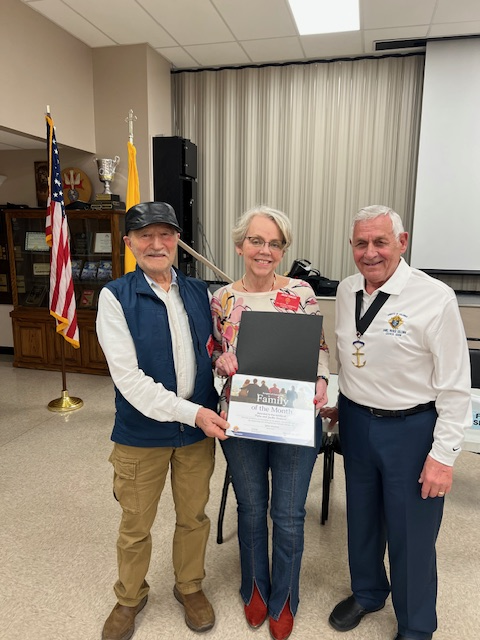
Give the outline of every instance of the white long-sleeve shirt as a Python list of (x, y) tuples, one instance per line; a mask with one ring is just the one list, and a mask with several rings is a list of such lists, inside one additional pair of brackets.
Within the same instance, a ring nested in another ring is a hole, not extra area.
[(172, 282), (168, 293), (144, 274), (147, 281), (155, 293), (166, 305), (172, 343), (174, 362), (177, 379), (177, 393), (170, 391), (139, 369), (136, 351), (121, 305), (112, 292), (105, 288), (100, 291), (96, 324), (97, 335), (107, 361), (113, 382), (120, 392), (131, 405), (148, 417), (161, 422), (176, 421), (195, 427), (195, 420), (199, 405), (188, 400), (194, 389), (196, 370), (195, 357), (187, 315), (178, 288), (175, 273), (172, 269)]
[[(438, 461), (451, 466), (460, 451), (465, 429), (471, 425), (471, 390), (469, 356), (464, 329), (455, 294), (450, 287), (418, 270), (410, 267), (402, 258), (395, 272), (385, 284), (370, 295), (365, 290), (363, 276), (359, 273), (343, 280), (338, 287), (336, 302), (336, 322), (337, 354), (339, 365), (339, 388), (342, 394), (358, 404), (381, 409), (399, 410), (434, 401), (438, 415), (435, 428), (431, 456)], [(363, 291), (362, 316), (380, 290), (391, 295), (360, 339), (364, 343), (362, 361), (366, 365), (357, 368), (354, 343), (356, 339), (355, 311), (356, 291)]]

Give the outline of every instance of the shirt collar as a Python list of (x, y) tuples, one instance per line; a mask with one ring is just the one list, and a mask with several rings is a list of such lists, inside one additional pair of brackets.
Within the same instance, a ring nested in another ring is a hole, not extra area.
[[(178, 280), (176, 271), (171, 266), (171, 286), (176, 285), (174, 286), (178, 286)], [(150, 286), (151, 287), (159, 287), (161, 288), (153, 279), (144, 272), (143, 273), (143, 274), (147, 282)]]
[[(375, 292), (382, 291), (388, 294), (399, 295), (404, 288), (411, 274), (411, 268), (401, 256), (399, 264), (392, 276)], [(354, 293), (360, 290), (366, 291), (365, 290), (364, 276), (360, 273), (358, 273), (353, 276), (351, 290)]]

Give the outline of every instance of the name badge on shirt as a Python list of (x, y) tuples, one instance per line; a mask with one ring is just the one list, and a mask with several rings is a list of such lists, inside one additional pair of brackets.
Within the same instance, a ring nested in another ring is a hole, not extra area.
[(214, 349), (214, 343), (213, 336), (210, 334), (206, 344), (206, 348), (209, 356), (211, 359)]
[(300, 298), (299, 296), (279, 291), (276, 296), (274, 304), (275, 307), (285, 309), (291, 311), (297, 311), (299, 307), (300, 302)]

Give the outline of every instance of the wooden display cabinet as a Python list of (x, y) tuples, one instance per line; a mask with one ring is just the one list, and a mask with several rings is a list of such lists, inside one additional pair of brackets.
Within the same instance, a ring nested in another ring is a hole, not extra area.
[(70, 233), (70, 246), (80, 340), (80, 349), (75, 349), (56, 332), (56, 322), (49, 312), (49, 284), (50, 250), (45, 240), (45, 227), (46, 213), (44, 209), (5, 210), (5, 216), (11, 276), (11, 286), (14, 308), (11, 313), (14, 345), (14, 357), (13, 366), (38, 369), (61, 370), (61, 341), (64, 341), (66, 371), (95, 374), (109, 374), (106, 361), (96, 336), (95, 324), (98, 295), (105, 282), (122, 276), (124, 260), (124, 211), (112, 210), (68, 210), (67, 214)]

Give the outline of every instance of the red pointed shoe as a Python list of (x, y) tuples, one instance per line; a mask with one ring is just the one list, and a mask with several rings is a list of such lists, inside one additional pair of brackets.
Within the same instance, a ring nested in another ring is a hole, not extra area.
[(256, 584), (254, 586), (254, 591), (250, 602), (248, 605), (244, 605), (245, 616), (248, 624), (252, 629), (258, 629), (263, 623), (267, 616), (267, 608), (261, 597)]
[(291, 634), (293, 629), (294, 618), (290, 610), (289, 601), (288, 599), (277, 622), (271, 617), (269, 617), (269, 624), (270, 634), (273, 640), (287, 640)]

